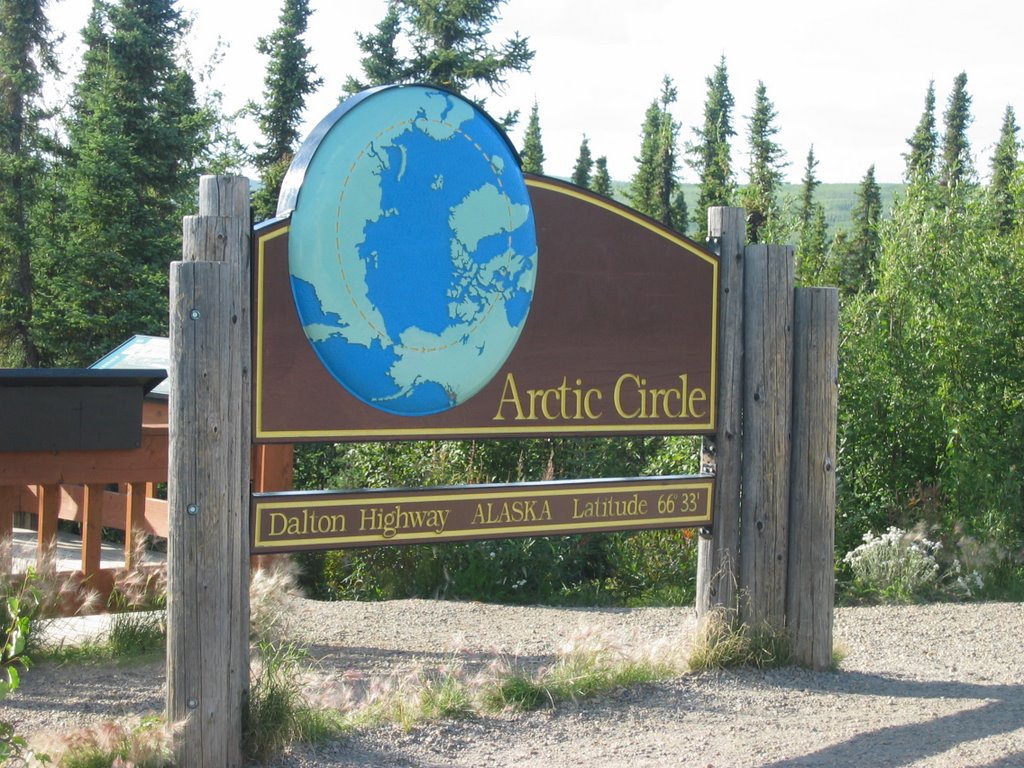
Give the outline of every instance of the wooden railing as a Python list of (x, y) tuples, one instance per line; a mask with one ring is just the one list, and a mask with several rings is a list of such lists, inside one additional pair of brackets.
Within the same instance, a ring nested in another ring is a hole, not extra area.
[[(166, 402), (146, 401), (144, 405), (141, 444), (137, 449), (104, 451), (37, 451), (0, 453), (0, 539), (12, 537), (16, 516), (28, 516), (36, 530), (36, 563), (46, 558), (58, 532), (58, 520), (76, 521), (81, 526), (81, 553), (78, 570), (87, 584), (101, 594), (104, 606), (111, 591), (118, 568), (101, 568), (102, 528), (124, 530), (124, 568), (133, 568), (140, 549), (136, 537), (142, 535), (162, 539), (168, 535), (168, 503), (157, 496), (158, 486), (168, 480), (168, 427)], [(257, 491), (282, 490), (292, 487), (292, 447), (286, 444), (255, 447), (253, 459), (253, 489)], [(0, 573), (11, 573), (12, 562), (0, 562)]]

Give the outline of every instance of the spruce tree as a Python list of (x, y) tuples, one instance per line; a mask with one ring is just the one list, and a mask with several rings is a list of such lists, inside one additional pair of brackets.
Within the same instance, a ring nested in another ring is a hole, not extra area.
[(734, 98), (729, 89), (726, 62), (724, 55), (710, 77), (706, 78), (707, 92), (704, 107), (704, 122), (702, 127), (692, 129), (698, 140), (687, 145), (688, 163), (698, 175), (698, 194), (695, 218), (704, 221), (708, 206), (732, 206), (736, 190), (735, 178), (732, 170), (730, 140), (735, 134), (732, 124), (732, 111), (734, 107)]
[(840, 266), (840, 281), (845, 293), (852, 294), (862, 290), (872, 290), (874, 286), (875, 272), (881, 248), (881, 240), (879, 230), (882, 216), (881, 193), (875, 178), (875, 166), (871, 165), (863, 178), (856, 194), (856, 202), (851, 211), (852, 226), (844, 259)]
[(573, 170), (571, 179), (572, 183), (580, 187), (589, 188), (593, 166), (593, 161), (587, 137), (584, 135), (582, 139), (577, 158)]
[[(390, 0), (385, 18), (377, 25), (376, 34), (356, 36), (364, 55), (362, 60), (363, 78), (349, 78), (345, 88), (349, 94), (365, 87), (400, 82), (422, 82), (441, 86), (460, 93), (475, 85), (485, 86), (492, 94), (502, 90), (510, 73), (528, 71), (534, 54), (527, 39), (517, 33), (497, 44), (490, 42), (491, 29), (500, 19), (500, 9), (506, 0), (460, 0), (454, 3), (449, 0)], [(400, 52), (410, 50), (409, 56)]]
[(96, 0), (83, 32), (84, 65), (74, 88), (66, 129), (69, 142), (67, 162), (60, 175), (67, 200), (61, 223), (64, 240), (48, 254), (37, 277), (37, 342), (46, 364), (77, 365), (88, 363), (135, 333), (166, 334), (168, 265), (181, 254), (181, 216), (193, 207), (198, 166), (207, 139), (205, 117), (197, 106), (194, 80), (179, 63), (178, 52), (187, 24), (173, 0)]
[(676, 193), (678, 186), (677, 174), (678, 162), (677, 141), (679, 125), (672, 117), (669, 107), (677, 100), (677, 91), (671, 78), (664, 76), (661, 94), (648, 108), (642, 130), (641, 152), (637, 160), (638, 166), (630, 186), (629, 197), (634, 208), (668, 226), (675, 227), (681, 223), (685, 228), (685, 204), (680, 208)]
[(1020, 145), (1017, 135), (1019, 131), (1013, 108), (1008, 105), (1005, 110), (999, 139), (992, 158), (992, 173), (989, 191), (995, 208), (996, 226), (998, 232), (1005, 235), (1011, 232), (1018, 218), (1013, 186), (1014, 179), (1020, 167), (1019, 157)]
[(543, 148), (539, 118), (539, 106), (535, 100), (531, 110), (524, 137), (524, 144), (521, 152), (522, 168), (524, 172), (540, 175), (544, 174), (543, 165), (545, 157)]
[(924, 110), (912, 137), (906, 141), (911, 150), (903, 156), (906, 161), (905, 180), (911, 184), (922, 182), (934, 178), (938, 140), (936, 129), (934, 81), (930, 81), (926, 95)]
[(44, 73), (56, 74), (58, 70), (52, 51), (54, 40), (45, 12), (47, 0), (0, 0), (0, 367), (37, 366), (39, 359), (32, 332), (33, 298), (33, 256), (34, 240), (30, 223), (31, 212), (39, 196), (44, 170), (40, 124), (42, 118), (41, 97)]
[(944, 115), (944, 131), (941, 150), (940, 182), (948, 188), (970, 179), (974, 173), (967, 130), (973, 118), (970, 111), (971, 99), (966, 89), (967, 77), (966, 72), (961, 72), (954, 80), (954, 87), (949, 97)]
[(614, 195), (611, 180), (608, 169), (606, 156), (601, 156), (596, 159), (594, 173), (591, 179), (590, 186), (591, 190), (596, 193), (610, 198)]
[(264, 102), (255, 108), (260, 129), (264, 137), (254, 158), (255, 164), (260, 173), (262, 185), (253, 198), (253, 217), (256, 222), (275, 215), (281, 183), (300, 139), (299, 130), (306, 97), (314, 92), (322, 83), (322, 79), (315, 77), (315, 68), (309, 63), (310, 49), (303, 41), (311, 11), (308, 0), (284, 0), (277, 27), (272, 34), (258, 39), (257, 50), (269, 58), (264, 81)]
[(641, 131), (641, 142), (639, 155), (635, 157), (636, 169), (626, 193), (633, 208), (650, 215), (655, 207), (654, 201), (657, 177), (658, 146), (662, 116), (659, 104), (656, 98), (649, 106), (646, 111)]
[(406, 70), (407, 64), (398, 53), (397, 47), (399, 38), (402, 33), (402, 18), (397, 5), (390, 2), (385, 16), (378, 24), (374, 33), (368, 34), (356, 33), (357, 44), (364, 55), (360, 61), (364, 76), (361, 80), (349, 74), (344, 87), (346, 93), (352, 94), (371, 86), (405, 82), (409, 79)]
[(815, 174), (818, 163), (812, 144), (808, 152), (802, 185), (799, 215), (799, 227), (796, 251), (796, 280), (799, 285), (811, 285), (823, 276), (825, 268), (827, 244), (827, 228), (825, 218), (824, 207), (814, 199), (815, 191), (820, 183)]
[(763, 236), (778, 215), (778, 204), (777, 197), (783, 181), (783, 170), (787, 164), (784, 160), (785, 153), (782, 147), (773, 139), (780, 129), (774, 124), (777, 114), (772, 103), (767, 97), (765, 84), (759, 81), (755, 94), (754, 110), (749, 119), (748, 136), (750, 151), (750, 164), (748, 169), (749, 183), (744, 189), (741, 196), (747, 215), (749, 241), (753, 243), (761, 242)]

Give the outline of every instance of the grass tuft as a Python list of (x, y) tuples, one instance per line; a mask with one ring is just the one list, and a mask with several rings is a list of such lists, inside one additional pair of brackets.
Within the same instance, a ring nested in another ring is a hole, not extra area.
[(304, 650), (293, 644), (259, 643), (258, 658), (243, 725), (243, 751), (247, 759), (262, 763), (279, 752), (290, 742), (315, 743), (341, 734), (346, 726), (338, 712), (311, 706), (304, 696), (303, 665), (308, 658)]
[(752, 627), (738, 622), (733, 616), (722, 613), (713, 613), (704, 619), (698, 631), (688, 662), (688, 669), (694, 672), (747, 666), (758, 668), (768, 668), (784, 666), (791, 663), (792, 658), (789, 638), (785, 631), (768, 624), (763, 624)]
[(161, 718), (149, 717), (133, 723), (121, 723), (111, 722), (79, 731), (66, 738), (66, 746), (56, 765), (60, 768), (109, 768), (113, 766), (133, 766), (137, 768), (168, 768), (173, 765), (175, 729), (167, 727)]

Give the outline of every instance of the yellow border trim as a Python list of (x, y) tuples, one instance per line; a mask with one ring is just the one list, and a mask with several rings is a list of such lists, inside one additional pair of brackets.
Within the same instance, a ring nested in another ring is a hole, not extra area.
[(687, 424), (682, 430), (678, 423), (655, 423), (576, 426), (560, 424), (555, 430), (545, 431), (529, 426), (478, 427), (474, 429), (456, 428), (408, 428), (352, 430), (267, 430), (263, 428), (263, 320), (265, 243), (290, 231), (290, 223), (257, 238), (257, 303), (255, 315), (256, 329), (255, 413), (254, 439), (287, 441), (291, 439), (309, 441), (339, 439), (434, 438), (524, 436), (557, 434), (586, 436), (636, 434), (639, 427), (644, 434), (697, 434), (717, 429), (718, 382), (719, 284), (719, 260), (694, 246), (691, 242), (614, 203), (594, 194), (532, 177), (526, 179), (527, 185), (572, 197), (604, 209), (643, 227), (712, 265), (711, 367), (710, 376), (711, 392), (709, 418), (704, 422)]
[[(588, 487), (545, 488), (502, 490), (474, 492), (471, 486), (462, 486), (466, 491), (430, 495), (430, 489), (376, 496), (369, 492), (356, 492), (350, 504), (345, 502), (347, 494), (319, 501), (315, 500), (316, 491), (295, 500), (254, 502), (253, 540), (252, 551), (256, 552), (262, 548), (305, 547), (343, 542), (385, 545), (435, 541), (438, 535), (430, 532), (398, 533), (382, 542), (381, 534), (300, 538), (283, 540), (263, 541), (261, 534), (261, 511), (284, 509), (355, 506), (359, 504), (394, 504), (414, 502), (422, 504), (448, 501), (475, 502), (493, 499), (512, 499), (532, 497), (556, 497), (638, 492), (651, 493), (662, 491), (706, 491), (706, 506), (701, 514), (653, 517), (640, 520), (631, 517), (628, 522), (630, 529), (640, 530), (668, 522), (698, 525), (712, 521), (713, 479), (702, 478), (691, 481)], [(475, 530), (459, 529), (444, 532), (445, 538), (483, 540), (504, 534), (566, 535), (574, 531), (597, 531), (620, 527), (627, 522), (623, 519), (605, 521), (590, 521), (578, 523), (556, 523), (546, 526), (520, 526), (497, 528), (489, 527)]]
[(254, 412), (255, 416), (254, 437), (258, 438), (271, 436), (263, 428), (263, 357), (264, 343), (263, 332), (265, 325), (263, 314), (264, 308), (264, 268), (266, 243), (271, 240), (290, 232), (290, 223), (265, 235), (260, 235), (257, 241), (256, 310), (254, 314), (256, 326), (255, 331), (256, 344), (255, 379), (255, 395)]

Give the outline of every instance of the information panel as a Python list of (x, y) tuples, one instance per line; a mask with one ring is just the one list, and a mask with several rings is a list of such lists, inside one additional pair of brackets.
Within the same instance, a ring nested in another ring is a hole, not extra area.
[(711, 523), (713, 478), (698, 476), (665, 476), (624, 480), (576, 481), (377, 491), (328, 492), (254, 493), (251, 510), (252, 554), (340, 548), (602, 532), (707, 526)]
[(278, 219), (258, 226), (254, 238), (254, 439), (258, 442), (417, 439), (560, 435), (703, 434), (716, 431), (718, 258), (687, 238), (610, 199), (554, 179), (523, 174), (505, 135), (475, 106), (444, 90), (412, 86), (378, 89), (347, 100), (321, 124), (296, 157), (283, 187)]

